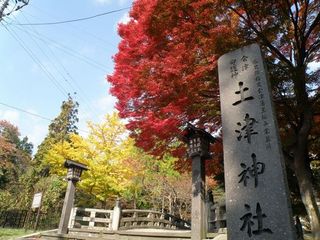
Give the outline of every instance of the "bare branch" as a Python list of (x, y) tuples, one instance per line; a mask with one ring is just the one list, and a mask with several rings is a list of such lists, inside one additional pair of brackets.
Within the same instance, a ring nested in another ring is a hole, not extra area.
[(296, 9), (295, 15), (295, 19), (296, 25), (298, 23), (299, 19), (299, 9), (297, 0), (294, 0), (295, 9)]
[(295, 130), (299, 129), (295, 123), (294, 119), (298, 117), (295, 114), (295, 112), (291, 105), (287, 103), (287, 99), (280, 93), (280, 99), (278, 100), (274, 100), (277, 104), (282, 105), (285, 107), (284, 110), (286, 118), (286, 120), (290, 126), (291, 127)]
[(274, 46), (272, 44), (266, 37), (266, 36), (261, 33), (253, 24), (240, 13), (234, 8), (231, 6), (228, 7), (228, 8), (237, 14), (241, 19), (245, 21), (248, 26), (257, 34), (268, 48), (277, 55), (279, 59), (283, 61), (291, 68), (293, 68), (293, 66), (291, 62)]
[(309, 7), (309, 0), (306, 0), (305, 3), (305, 9), (303, 17), (303, 26), (301, 30), (302, 34), (301, 35), (303, 36), (306, 30), (307, 24), (308, 9)]
[(311, 25), (308, 31), (305, 36), (305, 39), (308, 39), (310, 35), (314, 29), (314, 28), (320, 24), (320, 12), (319, 12), (313, 23)]
[(297, 25), (296, 19), (294, 18), (293, 13), (291, 9), (290, 1), (288, 0), (286, 1), (290, 17), (294, 25), (295, 28)]
[(310, 57), (308, 56), (312, 56), (312, 53), (316, 51), (317, 51), (317, 50), (320, 46), (320, 38), (318, 39), (311, 45), (307, 51), (307, 56), (308, 60), (312, 60), (308, 58)]
[[(298, 21), (298, 15), (299, 11), (297, 1), (295, 0), (295, 9), (296, 7), (295, 17), (291, 9), (290, 1), (288, 0), (286, 2), (288, 7), (291, 18), (294, 28), (294, 37), (297, 45), (297, 49), (301, 49), (302, 42), (300, 41), (299, 34), (298, 32), (302, 33), (301, 32), (299, 28)], [(303, 55), (301, 54), (303, 53), (299, 52), (300, 57)]]
[[(319, 103), (318, 102), (320, 98), (320, 93), (319, 92), (313, 97), (311, 102), (313, 106), (317, 106)], [(317, 89), (320, 90), (320, 87)]]

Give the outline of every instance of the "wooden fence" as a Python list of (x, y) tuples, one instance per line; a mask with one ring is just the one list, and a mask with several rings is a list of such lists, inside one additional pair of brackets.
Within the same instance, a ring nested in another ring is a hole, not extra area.
[[(26, 210), (8, 210), (4, 211), (0, 211), (0, 227), (20, 228), (33, 229), (34, 229), (36, 220), (37, 213), (36, 211)], [(58, 226), (59, 221), (60, 217), (60, 211), (57, 211), (53, 212), (41, 212), (40, 215), (38, 224), (37, 228), (40, 229), (44, 229), (57, 228)]]

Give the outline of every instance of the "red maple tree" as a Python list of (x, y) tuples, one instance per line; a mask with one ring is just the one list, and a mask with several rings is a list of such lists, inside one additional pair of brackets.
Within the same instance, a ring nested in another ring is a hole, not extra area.
[(320, 86), (319, 69), (309, 69), (310, 64), (320, 60), (320, 1), (310, 0), (301, 1), (295, 0), (246, 1), (224, 0), (135, 0), (130, 15), (130, 23), (119, 25), (119, 33), (122, 39), (119, 45), (119, 51), (115, 56), (115, 69), (113, 74), (107, 77), (112, 86), (111, 93), (118, 98), (117, 107), (122, 117), (128, 119), (128, 127), (139, 146), (156, 153), (176, 149), (176, 140), (186, 122), (190, 121), (213, 132), (220, 128), (220, 111), (217, 69), (217, 60), (222, 54), (253, 42), (258, 42), (264, 51), (268, 66), (284, 148), (287, 163), (297, 178), (302, 199), (311, 221), (315, 239), (320, 239), (320, 215), (316, 204), (311, 175), (310, 160), (319, 159), (320, 151), (314, 145), (319, 143), (319, 130), (314, 127), (314, 116), (319, 112)]
[(123, 40), (119, 45), (119, 52), (114, 58), (116, 64), (114, 74), (107, 78), (112, 84), (111, 93), (118, 98), (117, 108), (120, 112), (121, 117), (130, 119), (128, 125), (139, 146), (158, 153), (166, 149), (171, 142), (181, 131), (181, 127), (185, 122), (197, 120), (199, 126), (206, 124), (215, 130), (219, 127), (219, 92), (216, 79), (216, 68), (217, 60), (220, 54), (238, 44), (238, 40), (234, 38), (229, 30), (230, 26), (222, 26), (218, 24), (212, 27), (213, 22), (207, 20), (209, 16), (214, 14), (215, 10), (208, 3), (206, 6), (197, 4), (190, 5), (181, 1), (136, 1), (130, 14), (131, 20), (128, 24), (119, 26), (119, 33)]

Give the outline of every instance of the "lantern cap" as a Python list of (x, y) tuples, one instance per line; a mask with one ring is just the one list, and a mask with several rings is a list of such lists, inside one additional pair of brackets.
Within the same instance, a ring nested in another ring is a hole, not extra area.
[(67, 168), (77, 168), (83, 170), (88, 170), (88, 167), (86, 165), (76, 162), (72, 160), (67, 160), (64, 162), (64, 166)]
[(183, 138), (182, 140), (186, 143), (188, 143), (189, 139), (197, 135), (198, 136), (200, 136), (206, 139), (211, 143), (214, 143), (216, 139), (211, 134), (207, 132), (203, 129), (195, 127), (195, 126), (188, 122), (187, 125), (188, 126), (184, 129)]

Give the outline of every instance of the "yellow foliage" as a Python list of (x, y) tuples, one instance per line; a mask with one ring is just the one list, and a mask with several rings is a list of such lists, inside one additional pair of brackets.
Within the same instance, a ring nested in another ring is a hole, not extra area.
[(90, 131), (89, 136), (85, 138), (75, 134), (70, 136), (70, 142), (65, 141), (55, 144), (45, 157), (45, 162), (49, 164), (51, 173), (62, 176), (66, 176), (66, 170), (63, 165), (66, 159), (70, 159), (87, 165), (89, 170), (84, 172), (79, 183), (79, 187), (86, 192), (93, 195), (102, 202), (106, 201), (108, 197), (120, 195), (131, 182), (133, 175), (138, 174), (133, 165), (127, 163), (132, 159), (139, 160), (138, 151), (134, 145), (134, 141), (128, 137), (124, 125), (121, 123), (117, 114), (114, 113), (106, 116), (105, 120), (102, 124), (88, 123)]

